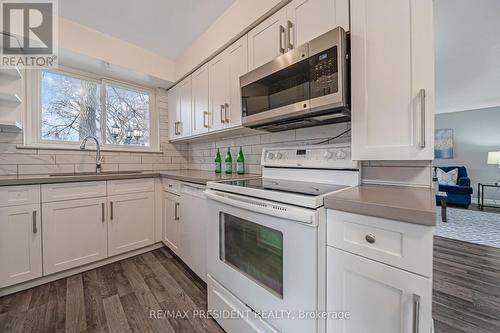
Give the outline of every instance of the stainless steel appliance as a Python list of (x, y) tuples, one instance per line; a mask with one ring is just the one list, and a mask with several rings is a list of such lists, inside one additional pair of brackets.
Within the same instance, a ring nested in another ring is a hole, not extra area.
[(296, 128), (350, 121), (348, 78), (348, 44), (346, 32), (340, 27), (338, 27), (294, 49), (264, 65), (240, 77), (240, 82), (242, 101), (242, 124), (246, 127), (254, 128), (273, 132)]
[[(240, 313), (237, 317), (221, 317), (215, 318), (227, 332), (318, 332), (318, 322), (313, 319), (300, 319), (300, 311), (319, 311), (319, 290), (323, 290), (319, 249), (327, 246), (320, 241), (320, 230), (325, 230), (326, 212), (322, 201), (326, 195), (360, 184), (360, 174), (357, 163), (351, 160), (350, 147), (344, 144), (277, 148), (265, 148), (262, 154), (263, 176), (258, 178), (207, 183), (206, 197), (211, 201), (207, 234), (208, 270), (207, 284), (208, 292), (208, 309), (214, 313)], [(271, 318), (264, 316), (271, 311), (281, 312), (279, 316)]]

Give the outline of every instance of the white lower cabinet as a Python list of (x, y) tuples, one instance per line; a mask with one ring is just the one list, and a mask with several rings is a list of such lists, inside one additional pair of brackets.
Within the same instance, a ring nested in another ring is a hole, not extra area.
[(150, 245), (154, 243), (154, 192), (147, 192), (143, 193), (138, 193), (108, 196), (109, 213), (108, 232), (108, 255), (111, 256), (119, 254)]
[(42, 259), (41, 238), (42, 232), (41, 227), (40, 208), (40, 204), (32, 204), (28, 205), (24, 205), (0, 208), (0, 288), (40, 277), (42, 274)]
[(96, 198), (73, 200), (45, 203), (42, 206), (43, 240), (43, 259), (44, 275), (47, 275), (107, 258), (107, 235), (106, 202), (105, 196)]
[(162, 206), (163, 213), (163, 243), (172, 250), (175, 254), (180, 255), (179, 250), (179, 227), (180, 215), (179, 209), (180, 207), (179, 196), (163, 191), (163, 208)]
[(328, 246), (327, 251), (327, 311), (350, 311), (350, 320), (327, 320), (327, 332), (344, 333), (394, 333), (431, 332), (431, 302), (432, 284), (431, 279), (396, 268)]

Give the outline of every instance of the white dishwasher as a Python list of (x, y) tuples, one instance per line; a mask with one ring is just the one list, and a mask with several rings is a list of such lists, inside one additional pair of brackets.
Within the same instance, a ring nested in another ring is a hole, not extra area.
[(206, 282), (207, 272), (207, 246), (206, 235), (208, 219), (208, 201), (204, 194), (205, 186), (201, 185), (184, 183), (181, 185), (180, 198), (180, 224), (179, 233), (180, 257), (194, 272)]

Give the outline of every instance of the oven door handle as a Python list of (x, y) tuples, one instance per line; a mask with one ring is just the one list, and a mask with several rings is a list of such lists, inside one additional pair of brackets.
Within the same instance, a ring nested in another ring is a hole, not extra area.
[(309, 209), (280, 203), (276, 203), (249, 197), (245, 197), (238, 195), (206, 189), (204, 192), (207, 198), (227, 205), (244, 209), (250, 211), (268, 215), (275, 216), (279, 218), (291, 220), (313, 226), (317, 226), (318, 216), (318, 212), (313, 209)]

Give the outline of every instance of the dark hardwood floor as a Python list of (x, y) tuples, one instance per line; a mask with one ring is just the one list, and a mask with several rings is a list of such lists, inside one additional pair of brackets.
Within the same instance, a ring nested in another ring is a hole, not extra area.
[[(206, 286), (188, 270), (167, 250), (163, 248), (63, 279), (0, 298), (0, 332), (115, 332), (119, 333), (132, 332), (184, 332), (188, 333), (215, 332), (224, 332), (214, 320), (193, 314), (194, 310), (206, 310)], [(180, 311), (178, 316), (166, 316), (162, 319), (151, 318), (151, 310), (156, 311), (160, 310)], [(180, 316), (185, 310), (189, 310), (188, 319)]]
[(500, 249), (438, 237), (434, 237), (434, 266), (433, 315), (435, 322), (435, 333), (500, 333)]
[[(179, 332), (194, 333), (223, 331), (213, 320), (192, 315), (194, 310), (206, 310), (206, 286), (178, 261), (167, 249), (163, 248), (21, 292), (0, 298), (0, 332)], [(435, 237), (434, 258), (433, 316), (435, 320), (435, 333), (500, 333), (500, 249), (487, 247), (443, 238)], [(189, 318), (177, 318), (168, 315), (163, 319), (150, 318), (150, 310), (190, 311)]]

